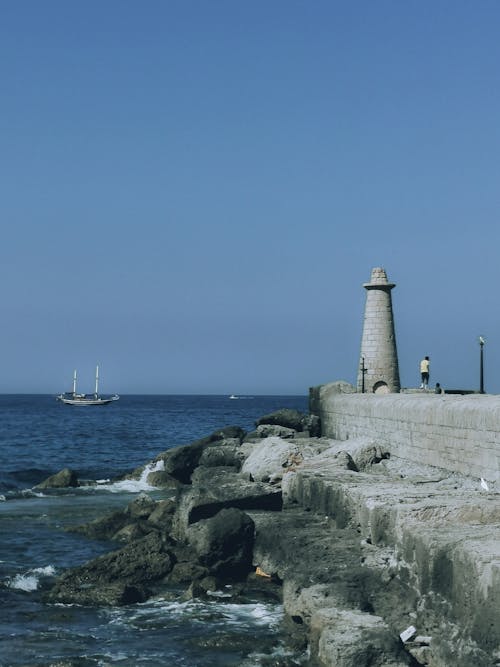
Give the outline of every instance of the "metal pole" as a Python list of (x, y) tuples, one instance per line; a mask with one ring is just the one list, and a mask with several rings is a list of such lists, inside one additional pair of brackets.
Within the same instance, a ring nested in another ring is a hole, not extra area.
[(362, 366), (361, 370), (362, 374), (362, 393), (365, 393), (365, 374), (366, 370), (365, 365), (365, 358), (366, 357), (362, 356)]
[(480, 393), (483, 394), (485, 393), (484, 388), (484, 361), (483, 356), (484, 341), (482, 337), (481, 336), (479, 340), (480, 342)]

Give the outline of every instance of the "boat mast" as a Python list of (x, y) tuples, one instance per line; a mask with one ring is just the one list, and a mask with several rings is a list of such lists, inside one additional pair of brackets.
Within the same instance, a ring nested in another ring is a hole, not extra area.
[(73, 395), (76, 395), (76, 386), (77, 376), (77, 372), (78, 371), (74, 370), (73, 381)]
[(95, 388), (95, 396), (97, 399), (98, 395), (98, 375), (99, 367), (97, 364), (96, 369)]

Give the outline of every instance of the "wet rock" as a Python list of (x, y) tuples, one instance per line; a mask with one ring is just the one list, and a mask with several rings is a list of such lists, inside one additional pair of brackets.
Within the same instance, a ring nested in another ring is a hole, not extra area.
[(252, 570), (252, 553), (254, 538), (254, 521), (244, 512), (236, 508), (222, 509), (213, 517), (198, 522), (189, 527), (187, 534), (188, 541), (200, 563), (208, 568), (213, 575), (228, 579), (242, 579)]
[(153, 511), (156, 507), (156, 502), (151, 497), (144, 493), (140, 493), (136, 498), (128, 504), (127, 509), (128, 516), (132, 519), (146, 519)]
[(112, 539), (114, 541), (125, 542), (129, 542), (134, 540), (141, 539), (149, 531), (144, 529), (140, 523), (132, 523), (126, 525), (115, 533), (113, 534)]
[(78, 478), (76, 472), (70, 468), (66, 468), (49, 477), (34, 488), (41, 489), (61, 488), (78, 487), (79, 485)]
[(94, 520), (86, 524), (69, 528), (69, 532), (75, 532), (86, 536), (91, 539), (102, 540), (111, 540), (115, 539), (115, 535), (125, 527), (130, 521), (128, 514), (125, 510), (119, 510), (103, 517)]
[(203, 578), (208, 575), (208, 569), (205, 567), (194, 561), (186, 561), (182, 562), (177, 562), (168, 576), (168, 583), (173, 584), (178, 584), (189, 583)]
[(145, 493), (141, 493), (122, 510), (117, 511), (83, 525), (69, 528), (70, 532), (75, 532), (85, 535), (91, 539), (121, 541), (129, 541), (140, 538), (154, 530), (169, 530), (172, 522), (172, 517), (176, 507), (176, 503), (170, 499), (159, 501), (155, 501)]
[(154, 509), (148, 517), (147, 522), (163, 530), (169, 530), (172, 523), (172, 518), (177, 507), (177, 503), (170, 499), (157, 501)]
[(123, 548), (92, 560), (83, 565), (69, 570), (56, 580), (55, 585), (47, 595), (48, 601), (57, 602), (96, 605), (117, 605), (146, 600), (148, 593), (147, 586), (163, 578), (171, 571), (175, 561), (173, 554), (159, 534), (154, 532), (139, 540), (135, 541)]
[(184, 595), (185, 599), (203, 598), (217, 590), (219, 584), (215, 576), (206, 576), (198, 580), (193, 581)]
[(182, 487), (182, 483), (177, 479), (163, 470), (159, 470), (157, 471), (153, 471), (148, 474), (146, 480), (149, 485), (159, 489), (170, 490), (176, 492)]

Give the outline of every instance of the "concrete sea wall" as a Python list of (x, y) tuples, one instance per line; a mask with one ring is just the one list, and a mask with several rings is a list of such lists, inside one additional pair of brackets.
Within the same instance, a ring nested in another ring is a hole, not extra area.
[(437, 395), (433, 393), (407, 393), (382, 395), (354, 393), (345, 393), (346, 383), (334, 383), (310, 389), (311, 412), (319, 416), (322, 424), (322, 435), (343, 441), (353, 438), (366, 437), (380, 440), (389, 446), (392, 454), (408, 460), (491, 481), (500, 481), (500, 396), (486, 395)]

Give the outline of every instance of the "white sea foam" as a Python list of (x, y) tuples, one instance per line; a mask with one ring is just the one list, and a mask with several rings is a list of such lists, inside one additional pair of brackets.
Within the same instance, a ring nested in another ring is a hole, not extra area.
[(0, 502), (5, 501), (6, 501), (6, 496), (1, 494), (0, 495)]
[(147, 479), (150, 473), (164, 470), (164, 461), (161, 459), (155, 462), (148, 463), (145, 467), (139, 479), (128, 479), (110, 484), (100, 484), (100, 488), (101, 488), (113, 493), (125, 492), (134, 493), (139, 493), (143, 491), (150, 491), (156, 488), (148, 483)]
[(41, 578), (55, 575), (55, 568), (51, 565), (44, 567), (32, 569), (22, 574), (18, 574), (8, 581), (7, 587), (28, 592), (37, 590)]

